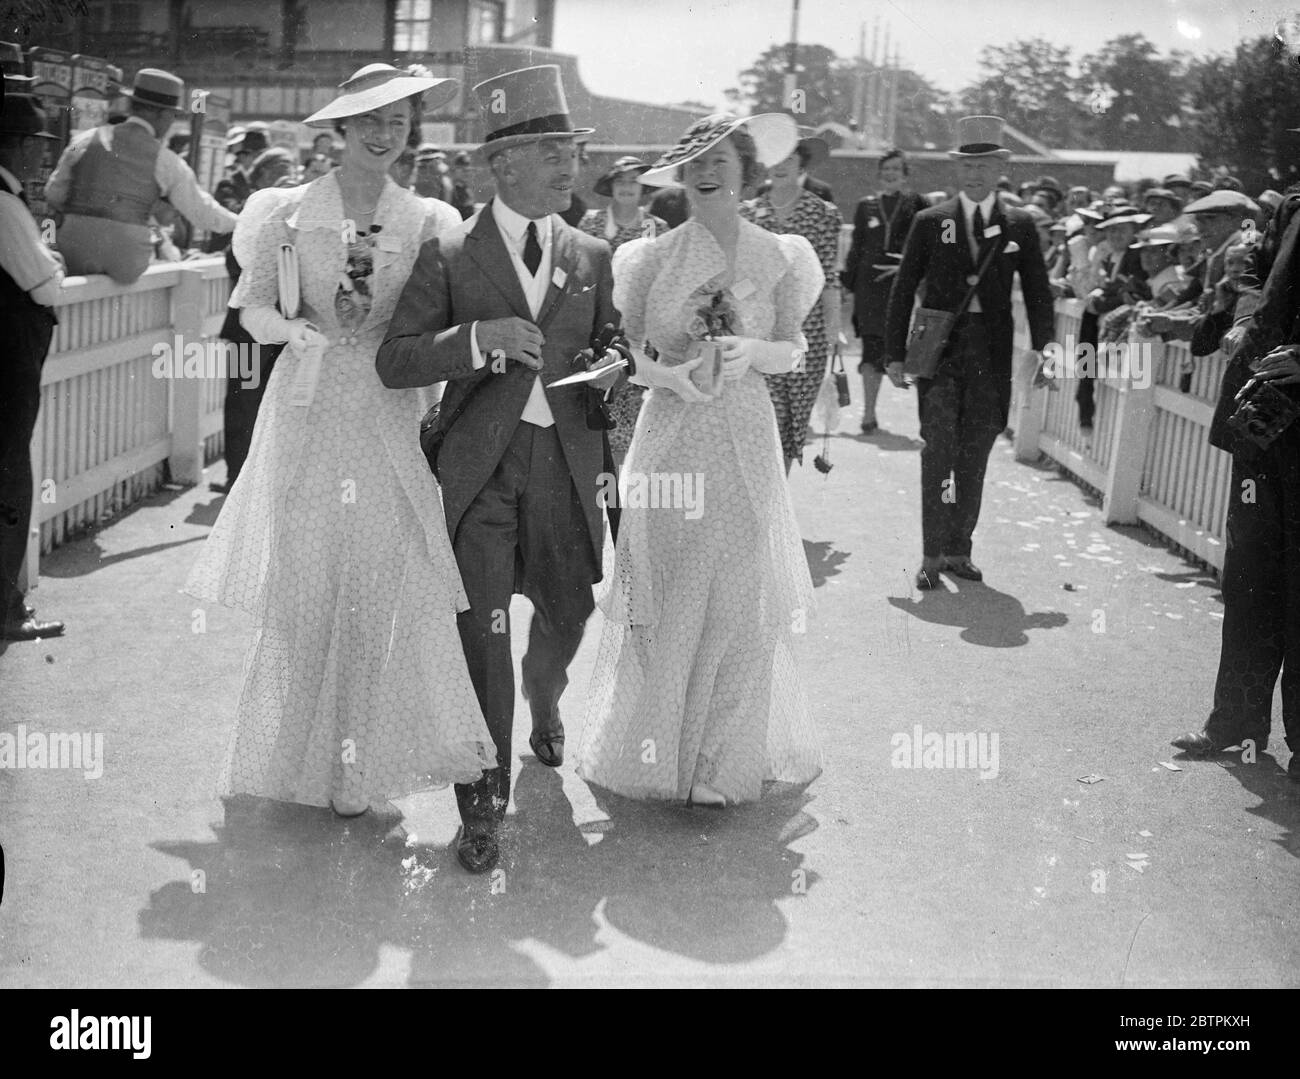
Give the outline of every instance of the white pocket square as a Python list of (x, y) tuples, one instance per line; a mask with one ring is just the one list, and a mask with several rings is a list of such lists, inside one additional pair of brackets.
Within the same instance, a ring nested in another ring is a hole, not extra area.
[(1015, 241), (1011, 241), (1004, 247), (1004, 254), (1014, 254), (1020, 250), (1020, 246)]

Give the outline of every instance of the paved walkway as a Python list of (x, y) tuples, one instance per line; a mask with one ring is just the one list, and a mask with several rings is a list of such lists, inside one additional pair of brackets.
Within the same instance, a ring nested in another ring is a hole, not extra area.
[[(10, 647), (0, 659), (0, 731), (102, 733), (103, 777), (56, 770), (0, 770), (0, 835), (9, 868), (0, 915), (0, 986), (776, 985), (1295, 986), (1300, 978), (1295, 896), (1300, 879), (1300, 793), (1281, 773), (1289, 755), (1279, 735), (1255, 764), (1176, 759), (1168, 738), (1204, 720), (1217, 662), (1222, 602), (1214, 582), (1135, 529), (1108, 529), (1085, 494), (1051, 470), (1015, 464), (1008, 441), (994, 450), (975, 555), (988, 580), (922, 596), (910, 588), (919, 549), (915, 400), (886, 388), (881, 417), (892, 435), (832, 438), (832, 474), (797, 469), (792, 485), (821, 605), (800, 656), (824, 739), (826, 772), (806, 789), (772, 788), (760, 804), (722, 812), (630, 803), (589, 789), (568, 765), (557, 775), (531, 759), (522, 710), (515, 727), (522, 756), (498, 881), (463, 874), (446, 848), (457, 824), (450, 791), (404, 800), (397, 814), (343, 824), (321, 810), (242, 799), (223, 804), (213, 793), (228, 738), (250, 626), (242, 614), (209, 608), (204, 633), (194, 633), (195, 601), (178, 591), (222, 500), (205, 487), (167, 490), (96, 534), (54, 552), (35, 597), (42, 613), (68, 621), (65, 639)], [(985, 735), (987, 778), (974, 768), (898, 767), (917, 730)], [(572, 747), (599, 627), (592, 623), (566, 698)]]

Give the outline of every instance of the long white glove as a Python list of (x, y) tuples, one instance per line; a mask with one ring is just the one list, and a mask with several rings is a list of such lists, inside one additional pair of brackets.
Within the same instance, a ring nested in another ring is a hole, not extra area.
[(690, 373), (701, 365), (704, 359), (702, 355), (678, 365), (667, 365), (651, 359), (638, 350), (634, 350), (636, 365), (636, 375), (629, 377), (629, 382), (651, 388), (660, 388), (670, 390), (690, 403), (702, 403), (712, 399), (711, 395), (703, 393), (690, 379)]
[(240, 320), (242, 325), (257, 342), (264, 344), (287, 343), (295, 352), (303, 352), (316, 345), (325, 343), (326, 339), (305, 319), (287, 319), (271, 306), (253, 306), (240, 309)]
[(741, 377), (750, 367), (763, 374), (782, 374), (790, 372), (803, 361), (803, 354), (794, 343), (787, 341), (770, 342), (746, 337), (727, 336), (717, 339), (723, 344), (723, 377), (729, 380)]

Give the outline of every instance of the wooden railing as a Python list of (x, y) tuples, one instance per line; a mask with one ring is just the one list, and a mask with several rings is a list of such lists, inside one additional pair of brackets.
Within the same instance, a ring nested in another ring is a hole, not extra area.
[[(214, 341), (224, 316), (229, 287), (223, 260), (216, 258), (151, 267), (135, 285), (120, 287), (104, 277), (67, 279), (58, 307), (59, 321), (43, 374), (41, 408), (31, 445), (35, 493), (26, 575), (34, 585), (41, 554), (156, 491), (167, 475), (175, 483), (197, 483), (206, 464), (221, 456), (225, 378), (159, 378), (154, 375), (155, 346)], [(1186, 344), (1152, 342), (1153, 377), (1146, 387), (1121, 378), (1098, 380), (1093, 434), (1090, 441), (1079, 431), (1073, 381), (1052, 392), (1030, 388), (1034, 365), (1022, 308), (1017, 307), (1016, 346), (1022, 351), (1015, 372), (1011, 420), (1018, 459), (1035, 461), (1043, 453), (1101, 495), (1107, 523), (1145, 523), (1209, 565), (1221, 570), (1231, 461), (1228, 456), (1205, 441), (1226, 360), (1219, 354), (1197, 359), (1189, 393), (1176, 389)], [(1078, 333), (1080, 301), (1059, 299), (1056, 306), (1056, 340)]]
[[(1020, 460), (1033, 460), (1043, 453), (1101, 495), (1106, 523), (1144, 523), (1215, 570), (1222, 570), (1231, 468), (1231, 456), (1209, 445), (1207, 437), (1227, 359), (1220, 353), (1196, 359), (1188, 392), (1178, 390), (1181, 365), (1190, 358), (1187, 343), (1130, 340), (1150, 348), (1150, 383), (1130, 377), (1099, 378), (1096, 382), (1094, 427), (1090, 440), (1079, 430), (1075, 381), (1065, 381), (1058, 392), (1030, 388), (1034, 364), (1027, 352), (1017, 368), (1013, 414), (1016, 454)], [(1077, 340), (1082, 307), (1079, 300), (1057, 300), (1055, 340), (1063, 344), (1069, 334)], [(1017, 347), (1029, 348), (1022, 311), (1017, 311)]]
[(160, 378), (155, 376), (156, 346), (214, 341), (224, 316), (229, 285), (223, 258), (215, 257), (195, 261), (151, 266), (133, 286), (118, 286), (105, 276), (67, 278), (57, 309), (59, 319), (42, 375), (41, 406), (31, 445), (35, 504), (27, 557), (27, 580), (36, 582), (40, 554), (148, 495), (162, 484), (165, 470), (178, 483), (197, 483), (206, 463), (221, 455), (225, 378)]

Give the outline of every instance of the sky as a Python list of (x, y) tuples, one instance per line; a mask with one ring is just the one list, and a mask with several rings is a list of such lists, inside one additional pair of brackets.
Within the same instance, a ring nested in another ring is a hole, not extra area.
[[(1020, 38), (1041, 37), (1070, 48), (1076, 59), (1119, 34), (1142, 32), (1165, 54), (1177, 48), (1203, 55), (1229, 51), (1240, 39), (1272, 32), (1279, 20), (1300, 10), (1300, 0), (1288, 4), (1234, 0), (872, 0), (800, 0), (798, 42), (823, 44), (843, 57), (857, 54), (860, 24), (866, 20), (869, 53), (873, 19), (880, 16), (882, 40), (886, 23), (905, 67), (913, 68), (944, 91), (957, 91), (977, 77), (979, 50), (986, 45), (1004, 45)], [(738, 85), (739, 74), (773, 44), (790, 40), (792, 0), (557, 0), (553, 48), (577, 56), (584, 84), (597, 94), (662, 104), (692, 100), (721, 106), (726, 88)]]

